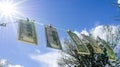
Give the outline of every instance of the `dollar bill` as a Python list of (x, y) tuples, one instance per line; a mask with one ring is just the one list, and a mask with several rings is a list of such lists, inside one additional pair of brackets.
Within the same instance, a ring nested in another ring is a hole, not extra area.
[(79, 54), (90, 55), (90, 52), (86, 45), (84, 45), (78, 36), (74, 33), (70, 31), (67, 31), (67, 33), (68, 33), (70, 37), (73, 41)]
[(53, 27), (48, 25), (45, 25), (45, 31), (46, 37), (47, 47), (49, 47), (57, 49), (62, 49), (61, 45), (58, 34), (56, 28)]
[(37, 45), (38, 43), (37, 35), (34, 23), (34, 21), (21, 20), (19, 21), (18, 32), (18, 40), (24, 42), (32, 44)]
[(101, 53), (99, 54), (103, 53), (102, 49), (101, 49), (95, 40), (89, 36), (87, 36), (83, 34), (82, 33), (83, 38), (85, 38), (90, 44), (90, 45), (93, 49), (95, 53)]
[(109, 60), (116, 61), (116, 56), (113, 50), (106, 41), (102, 39), (99, 37), (98, 36), (99, 39), (107, 50), (108, 51), (109, 59)]

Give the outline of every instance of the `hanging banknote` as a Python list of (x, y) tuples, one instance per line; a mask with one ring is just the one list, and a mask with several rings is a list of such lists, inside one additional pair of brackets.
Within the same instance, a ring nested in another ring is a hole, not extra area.
[(34, 21), (25, 20), (21, 20), (19, 21), (18, 32), (18, 40), (24, 42), (32, 44), (37, 45), (38, 43), (37, 35), (34, 23)]
[(45, 25), (45, 31), (47, 44), (47, 47), (49, 47), (57, 49), (62, 49), (60, 41), (58, 35), (56, 28), (53, 27), (49, 25)]
[(93, 49), (95, 53), (101, 53), (99, 54), (103, 53), (103, 52), (95, 40), (89, 36), (87, 36), (83, 34), (82, 33), (83, 38), (85, 38), (90, 44), (90, 45)]
[(98, 38), (102, 43), (107, 50), (108, 51), (109, 59), (113, 61), (116, 61), (116, 57), (114, 52), (112, 48), (111, 48), (107, 42), (99, 37)]
[(83, 44), (79, 37), (74, 33), (70, 31), (67, 31), (67, 33), (68, 33), (70, 37), (73, 41), (79, 54), (81, 54), (90, 55), (90, 51), (88, 50), (87, 46)]

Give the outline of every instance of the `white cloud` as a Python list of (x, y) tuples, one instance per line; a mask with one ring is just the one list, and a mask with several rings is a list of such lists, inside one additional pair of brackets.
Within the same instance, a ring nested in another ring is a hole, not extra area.
[(76, 33), (78, 37), (81, 38), (82, 38), (81, 34), (85, 34), (85, 35), (89, 36), (89, 33), (85, 30), (80, 31), (82, 32), (74, 31), (75, 35)]
[(80, 31), (82, 32), (75, 31), (73, 32), (79, 36), (81, 36), (81, 34), (89, 35), (89, 33), (85, 30)]
[(118, 0), (117, 3), (120, 4), (120, 0)]
[(0, 65), (4, 65), (8, 62), (7, 61), (6, 59), (0, 59)]
[(57, 61), (59, 54), (57, 51), (55, 52), (51, 52), (44, 54), (30, 55), (30, 58), (40, 63), (44, 63), (43, 67), (57, 67)]
[(85, 34), (85, 35), (89, 36), (89, 33), (85, 30), (81, 30), (83, 31), (79, 34)]
[(17, 65), (10, 65), (7, 67), (23, 67), (25, 66)]
[[(104, 32), (104, 28), (103, 25), (100, 25), (90, 30), (90, 32), (96, 40), (97, 37), (98, 36), (103, 39), (106, 40), (106, 35), (109, 33)], [(118, 28), (118, 26), (111, 25), (110, 28), (111, 26), (112, 30), (111, 33), (114, 34), (115, 34)]]
[(75, 35), (76, 33), (79, 38), (80, 36), (80, 32), (76, 31), (74, 31)]
[(40, 53), (42, 52), (38, 49), (35, 49), (35, 52)]
[[(8, 60), (4, 59), (0, 59), (0, 66), (5, 66), (10, 67), (25, 67), (21, 65), (14, 65), (10, 64)], [(8, 65), (9, 66), (7, 66), (7, 65)]]
[(90, 31), (94, 38), (96, 39), (97, 37), (98, 36), (102, 38), (102, 39), (106, 39), (105, 35), (106, 35), (103, 31), (103, 26), (101, 25), (99, 26), (98, 26), (94, 28)]

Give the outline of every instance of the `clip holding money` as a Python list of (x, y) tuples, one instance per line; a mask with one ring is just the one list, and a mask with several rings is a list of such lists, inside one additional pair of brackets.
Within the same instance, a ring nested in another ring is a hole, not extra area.
[(29, 22), (29, 18), (27, 18), (28, 23)]
[(52, 26), (53, 25), (49, 24), (49, 27), (52, 28)]
[(0, 26), (6, 27), (7, 24), (5, 23), (1, 23)]

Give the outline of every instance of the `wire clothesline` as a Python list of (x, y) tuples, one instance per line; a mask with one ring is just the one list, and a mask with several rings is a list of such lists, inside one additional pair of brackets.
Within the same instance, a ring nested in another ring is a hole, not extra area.
[[(14, 21), (16, 22), (13, 22), (1, 23), (0, 26), (6, 27), (8, 25), (6, 24), (15, 23), (19, 23), (19, 21)], [(34, 23), (42, 26), (46, 25), (48, 25), (40, 22), (36, 22), (34, 19), (33, 21)], [(62, 31), (66, 31), (66, 29), (60, 28), (55, 26), (53, 27)], [(29, 21), (29, 19), (26, 20)], [(51, 25), (51, 24), (50, 23), (50, 25)]]
[[(1, 23), (0, 26), (6, 27), (8, 25), (6, 24), (15, 23), (19, 23), (19, 21), (14, 21), (16, 22), (13, 22)], [(34, 20), (32, 20), (34, 23), (42, 26), (46, 25), (48, 25), (40, 22), (37, 22)], [(62, 28), (60, 28), (55, 26), (53, 27), (62, 31), (66, 31), (66, 29)], [(28, 17), (27, 20), (28, 21), (29, 21)], [(52, 24), (47, 24), (50, 25)]]

